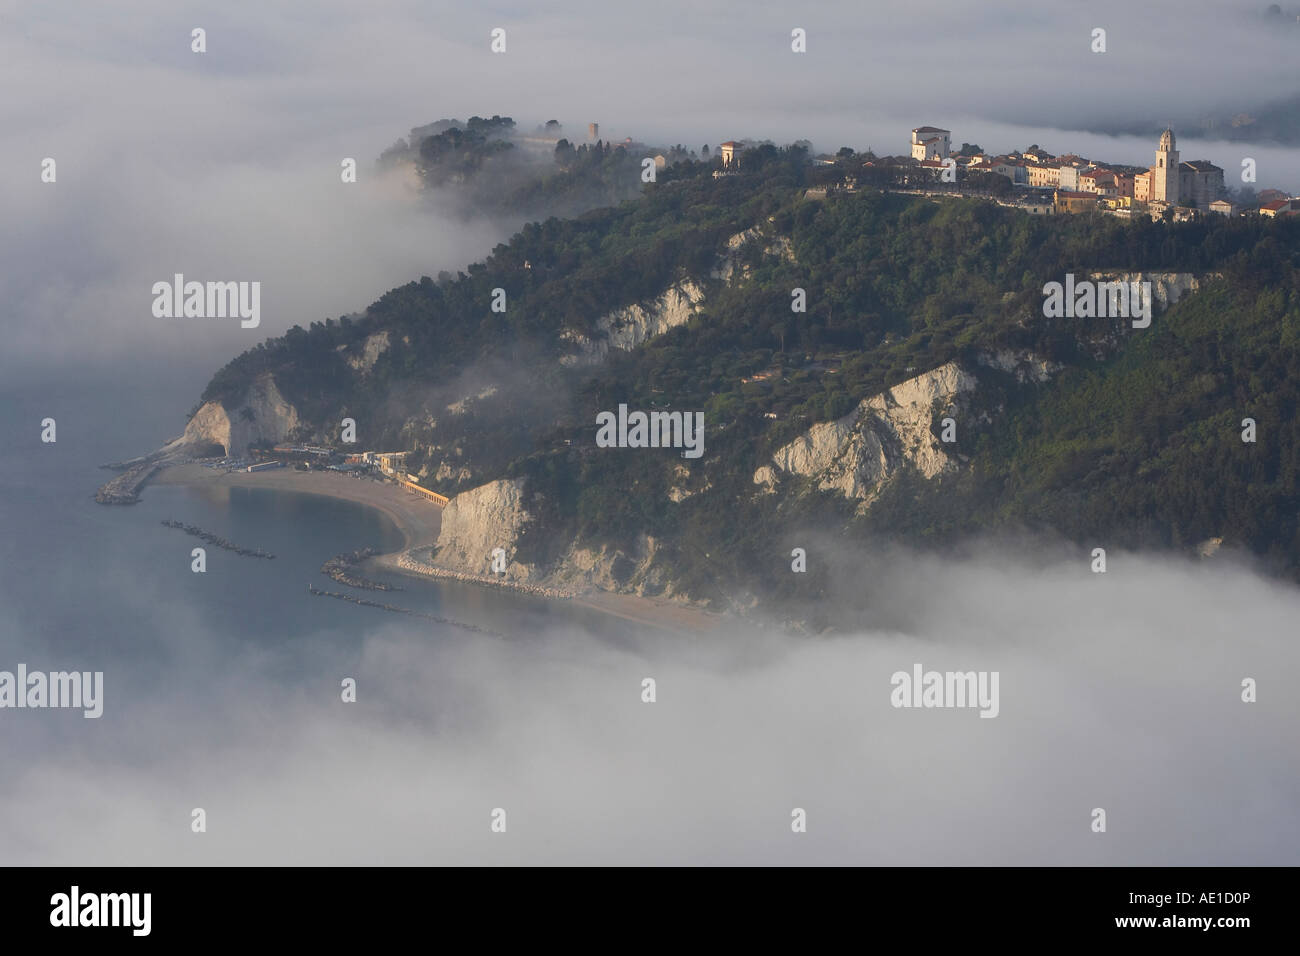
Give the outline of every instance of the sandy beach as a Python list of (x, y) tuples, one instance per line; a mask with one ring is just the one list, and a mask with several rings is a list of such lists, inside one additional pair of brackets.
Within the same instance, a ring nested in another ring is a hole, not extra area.
[[(392, 520), (404, 537), (403, 551), (379, 556), (373, 560), (387, 570), (417, 578), (427, 577), (398, 567), (397, 560), (403, 552), (435, 544), (441, 525), (441, 507), (394, 484), (365, 478), (360, 479), (336, 472), (302, 471), (286, 468), (255, 472), (227, 472), (194, 464), (168, 466), (151, 481), (157, 484), (178, 484), (194, 486), (257, 487), (343, 499), (378, 509)], [(724, 616), (664, 600), (592, 590), (571, 599), (575, 604), (620, 618), (687, 636), (706, 633), (720, 627)]]

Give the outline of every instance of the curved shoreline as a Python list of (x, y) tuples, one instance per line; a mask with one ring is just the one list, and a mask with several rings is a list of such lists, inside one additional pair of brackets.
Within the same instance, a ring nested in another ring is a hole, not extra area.
[[(359, 479), (335, 472), (302, 472), (287, 468), (257, 472), (227, 472), (191, 463), (166, 466), (153, 480), (152, 484), (220, 488), (261, 488), (340, 499), (374, 508), (387, 515), (404, 539), (402, 549), (368, 559), (387, 570), (428, 582), (462, 583), (457, 571), (434, 576), (401, 566), (409, 551), (435, 545), (441, 526), (441, 507), (391, 483), (367, 479)], [(594, 591), (554, 597), (520, 588), (516, 593), (545, 600), (559, 599), (621, 619), (690, 637), (716, 629), (724, 619), (722, 615), (670, 601), (602, 591)]]
[(340, 473), (319, 471), (301, 472), (288, 468), (258, 472), (229, 472), (208, 468), (198, 464), (170, 465), (154, 479), (154, 484), (163, 485), (173, 484), (201, 488), (262, 488), (345, 500), (377, 509), (390, 519), (403, 538), (402, 551), (435, 543), (441, 526), (441, 508), (386, 482), (353, 478)]

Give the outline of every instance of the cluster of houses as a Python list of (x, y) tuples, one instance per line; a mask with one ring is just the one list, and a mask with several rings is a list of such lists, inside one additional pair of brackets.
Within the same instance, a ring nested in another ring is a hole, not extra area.
[[(1160, 219), (1168, 210), (1176, 220), (1207, 213), (1237, 215), (1240, 211), (1226, 195), (1223, 169), (1206, 160), (1181, 161), (1174, 132), (1167, 128), (1159, 138), (1154, 165), (1146, 168), (1093, 162), (1076, 155), (1055, 156), (1037, 148), (999, 156), (952, 154), (950, 130), (923, 125), (912, 130), (909, 154), (915, 165), (930, 173), (934, 181), (956, 181), (956, 172), (996, 174), (1025, 189), (1025, 194), (1011, 204), (1039, 214), (1062, 214), (1098, 210), (1125, 217), (1145, 213)], [(1300, 201), (1275, 190), (1261, 192), (1259, 214), (1269, 216), (1300, 214)]]
[(240, 468), (249, 471), (264, 470), (270, 467), (292, 467), (298, 470), (323, 470), (361, 474), (377, 471), (393, 475), (396, 463), (404, 453), (371, 453), (350, 454), (322, 445), (285, 442), (257, 451), (260, 460), (244, 469), (244, 463), (239, 463)]
[[(262, 453), (263, 460), (251, 463), (226, 459), (213, 466), (226, 468), (232, 466), (249, 473), (291, 466), (298, 470), (320, 470), (346, 473), (358, 478), (381, 475), (393, 480), (403, 488), (440, 506), (447, 506), (449, 498), (419, 485), (417, 476), (405, 472), (409, 451), (345, 453), (325, 446), (297, 443), (281, 443)], [(268, 458), (272, 453), (277, 456), (273, 461)]]

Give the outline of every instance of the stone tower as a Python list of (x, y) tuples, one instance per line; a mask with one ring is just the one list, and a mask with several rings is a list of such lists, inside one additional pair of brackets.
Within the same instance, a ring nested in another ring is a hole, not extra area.
[(1156, 155), (1156, 163), (1151, 170), (1151, 196), (1153, 200), (1175, 204), (1179, 202), (1180, 172), (1179, 154), (1177, 150), (1175, 137), (1171, 129), (1166, 129), (1161, 135)]

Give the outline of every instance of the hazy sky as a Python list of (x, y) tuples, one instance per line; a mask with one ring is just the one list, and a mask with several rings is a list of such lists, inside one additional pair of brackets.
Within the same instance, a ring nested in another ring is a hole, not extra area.
[[(446, 116), (510, 113), (526, 128), (555, 117), (575, 130), (598, 120), (605, 135), (701, 145), (741, 136), (902, 152), (911, 126), (931, 122), (993, 150), (1039, 143), (1125, 162), (1150, 162), (1155, 137), (1115, 140), (1052, 131), (1112, 119), (1158, 126), (1176, 113), (1251, 108), (1296, 89), (1295, 36), (1259, 26), (1255, 2), (1057, 3), (709, 3), (668, 0), (652, 4), (352, 2), (224, 4), (145, 0), (108, 5), (88, 2), (10, 2), (0, 14), (0, 79), (11, 93), (0, 104), (0, 204), (7, 227), (0, 241), (1, 369), (13, 375), (104, 363), (140, 375), (159, 361), (193, 370), (199, 380), (247, 346), (289, 327), (363, 308), (393, 285), (478, 259), (504, 235), (488, 225), (452, 225), (368, 176), (374, 156), (413, 126)], [(177, 272), (196, 278), (259, 280), (263, 283), (262, 326), (246, 330), (219, 320), (159, 320), (150, 315), (151, 285)], [(1185, 157), (1211, 157), (1232, 174), (1245, 154), (1259, 160), (1261, 185), (1300, 185), (1300, 163), (1290, 150), (1194, 143), (1188, 130), (1180, 136)], [(347, 187), (338, 180), (343, 157), (357, 158), (363, 181)], [(208, 53), (190, 52), (190, 30), (206, 28)], [(489, 52), (489, 32), (507, 29), (507, 53)], [(57, 160), (58, 183), (40, 183), (40, 161)], [(807, 54), (789, 50), (793, 27), (808, 31)], [(1089, 52), (1094, 27), (1107, 29), (1107, 53)]]

